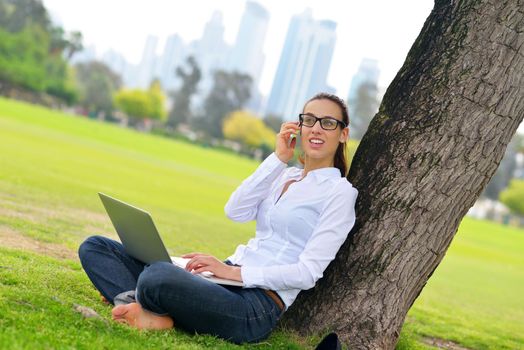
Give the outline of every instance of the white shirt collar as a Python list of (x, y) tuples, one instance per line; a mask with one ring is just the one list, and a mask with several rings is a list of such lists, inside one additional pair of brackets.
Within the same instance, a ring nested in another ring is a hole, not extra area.
[[(341, 173), (339, 169), (335, 167), (325, 167), (323, 168), (315, 169), (308, 172), (305, 178), (310, 178), (310, 177), (314, 178), (317, 183), (319, 184), (331, 178), (341, 178)], [(303, 169), (297, 168), (296, 173), (293, 177), (297, 177), (297, 181), (303, 177)]]

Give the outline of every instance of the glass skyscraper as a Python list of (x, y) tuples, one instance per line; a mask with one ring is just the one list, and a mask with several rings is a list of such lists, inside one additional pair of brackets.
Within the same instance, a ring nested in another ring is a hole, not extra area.
[(370, 84), (374, 86), (378, 86), (378, 82), (380, 74), (380, 71), (377, 60), (368, 58), (364, 58), (361, 62), (358, 69), (356, 73), (352, 78), (349, 90), (348, 97), (348, 101), (356, 100), (358, 92), (359, 87), (366, 83)]
[(253, 87), (257, 90), (265, 58), (263, 48), (269, 20), (269, 12), (258, 3), (251, 1), (247, 1), (242, 19), (240, 24), (235, 43), (231, 52), (227, 68), (231, 71), (236, 71), (249, 74), (253, 79)]
[(312, 17), (311, 9), (293, 17), (290, 22), (284, 45), (266, 109), (266, 114), (271, 114), (279, 116), (284, 120), (294, 120), (301, 111), (306, 100), (318, 92), (325, 91), (333, 92), (326, 82), (334, 50), (336, 39), (336, 23), (329, 20), (315, 21)]

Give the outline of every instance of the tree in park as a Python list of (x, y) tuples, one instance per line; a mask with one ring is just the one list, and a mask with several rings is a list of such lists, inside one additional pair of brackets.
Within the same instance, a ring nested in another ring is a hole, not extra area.
[(79, 104), (90, 113), (97, 114), (101, 112), (106, 115), (110, 115), (114, 109), (113, 96), (114, 92), (119, 89), (122, 84), (120, 76), (112, 71), (108, 66), (101, 62), (95, 61), (84, 63), (76, 64), (76, 75), (80, 92)]
[(249, 75), (237, 72), (228, 72), (219, 70), (214, 72), (214, 83), (212, 88), (204, 102), (204, 115), (194, 119), (194, 123), (193, 127), (203, 131), (210, 136), (222, 139), (223, 121), (226, 116), (233, 111), (241, 109), (249, 100), (251, 96), (251, 92), (252, 79)]
[(350, 349), (394, 349), (407, 312), (444, 256), (462, 218), (474, 203), (497, 168), (507, 146), (524, 116), (524, 14), (522, 1), (452, 0), (437, 0), (404, 64), (387, 90), (379, 109), (362, 140), (354, 157), (348, 178), (359, 191), (357, 206), (357, 221), (347, 240), (314, 289), (302, 292), (281, 320), (281, 327), (304, 334), (335, 330)]
[(281, 126), (283, 122), (283, 120), (280, 116), (272, 114), (268, 114), (270, 115), (265, 116), (264, 121), (265, 124), (277, 133), (280, 131)]
[(116, 93), (115, 98), (115, 104), (118, 108), (129, 116), (133, 125), (148, 119), (164, 120), (163, 119), (166, 115), (164, 106), (165, 100), (165, 96), (162, 91), (159, 81), (156, 80), (151, 83), (149, 90), (133, 89), (124, 89)]
[(263, 121), (254, 115), (246, 111), (240, 110), (232, 112), (224, 121), (223, 126), (223, 133), (225, 138), (238, 141), (247, 146), (253, 148), (259, 147), (264, 144), (271, 147), (275, 144), (276, 140), (275, 134), (272, 129), (265, 125)]
[(516, 214), (524, 216), (524, 180), (512, 179), (507, 189), (500, 193), (500, 199), (503, 204), (507, 206), (510, 210)]
[(201, 71), (197, 64), (196, 60), (190, 55), (186, 60), (190, 70), (184, 70), (183, 67), (177, 67), (176, 74), (182, 81), (181, 87), (173, 95), (173, 106), (168, 117), (167, 125), (174, 128), (181, 124), (187, 124), (191, 116), (191, 98), (196, 93), (198, 84), (201, 78)]
[(0, 0), (0, 93), (9, 95), (11, 86), (36, 93), (35, 97), (45, 92), (71, 104), (78, 98), (71, 72), (63, 56), (64, 54), (69, 57), (82, 48), (82, 36), (80, 32), (65, 33), (63, 29), (52, 24), (47, 11), (41, 1), (35, 0)]
[(166, 96), (164, 94), (159, 80), (156, 79), (152, 81), (148, 91), (147, 92), (148, 97), (150, 106), (149, 115), (148, 115), (150, 119), (164, 120), (167, 114), (166, 112), (165, 105)]
[(0, 26), (9, 32), (13, 33), (22, 31), (25, 28), (29, 26), (38, 26), (43, 30), (48, 32), (53, 29), (53, 25), (50, 19), (50, 17), (43, 3), (37, 0), (0, 0)]
[(356, 97), (353, 101), (348, 101), (350, 110), (351, 126), (351, 137), (360, 140), (366, 131), (373, 116), (377, 111), (379, 102), (378, 97), (378, 86), (373, 82), (364, 82), (358, 87)]
[(517, 167), (516, 155), (517, 155), (519, 141), (517, 135), (515, 136), (508, 145), (504, 155), (497, 169), (497, 170), (484, 189), (482, 195), (492, 200), (499, 200), (499, 197), (502, 191), (507, 188)]

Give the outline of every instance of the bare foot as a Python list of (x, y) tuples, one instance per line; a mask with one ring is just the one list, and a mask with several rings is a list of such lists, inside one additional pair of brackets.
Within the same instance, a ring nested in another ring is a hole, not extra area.
[(100, 293), (101, 300), (102, 302), (108, 305), (111, 303), (101, 294)]
[(113, 308), (112, 311), (113, 320), (120, 323), (125, 323), (133, 327), (140, 329), (168, 329), (173, 327), (174, 325), (172, 318), (168, 316), (158, 316), (144, 309), (137, 303), (129, 303), (131, 304), (120, 305)]

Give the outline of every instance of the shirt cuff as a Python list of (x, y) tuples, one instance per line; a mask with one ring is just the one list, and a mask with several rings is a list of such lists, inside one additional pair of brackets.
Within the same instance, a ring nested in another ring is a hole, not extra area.
[(263, 268), (259, 267), (249, 266), (241, 266), (241, 275), (244, 288), (249, 288), (260, 287), (264, 286)]
[(288, 164), (284, 162), (279, 159), (275, 152), (273, 152), (265, 159), (263, 163), (266, 164), (267, 164), (273, 167), (277, 166), (281, 166), (285, 168), (287, 165)]

